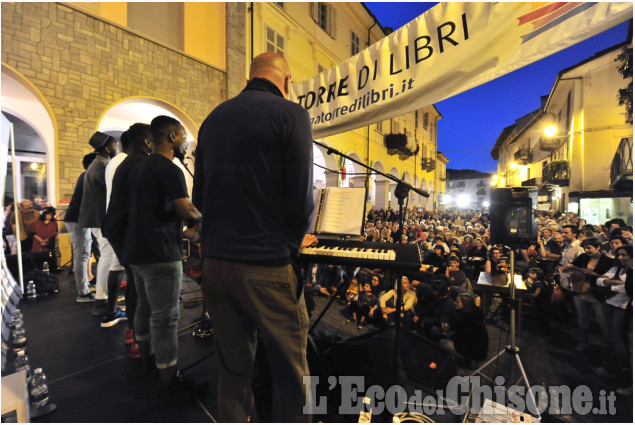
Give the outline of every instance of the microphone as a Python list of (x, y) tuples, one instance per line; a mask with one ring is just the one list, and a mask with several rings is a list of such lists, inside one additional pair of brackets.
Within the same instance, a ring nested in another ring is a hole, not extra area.
[(424, 197), (428, 198), (430, 195), (428, 191), (425, 191), (421, 189), (411, 186), (411, 189), (416, 193)]

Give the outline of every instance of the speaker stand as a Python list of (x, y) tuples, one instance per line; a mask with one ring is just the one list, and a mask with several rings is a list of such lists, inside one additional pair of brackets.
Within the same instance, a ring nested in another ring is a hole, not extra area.
[(514, 280), (515, 258), (514, 246), (510, 249), (510, 267), (509, 278), (511, 287), (510, 304), (510, 323), (509, 332), (511, 339), (511, 343), (483, 365), (471, 374), (470, 376), (480, 375), (494, 383), (494, 377), (488, 377), (483, 371), (493, 363), (504, 357), (508, 357), (509, 361), (511, 361), (510, 380), (513, 381), (514, 373), (514, 369), (517, 368), (520, 374), (520, 378), (513, 384), (515, 385), (522, 380), (526, 388), (526, 392), (533, 406), (526, 406), (533, 410), (539, 421), (541, 418), (533, 392), (529, 390), (531, 387), (520, 358), (520, 350), (516, 345), (516, 314), (518, 303), (523, 301), (516, 299), (516, 288)]

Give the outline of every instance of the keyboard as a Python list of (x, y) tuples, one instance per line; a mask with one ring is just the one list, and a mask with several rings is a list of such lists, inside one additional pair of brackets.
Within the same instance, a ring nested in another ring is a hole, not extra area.
[(321, 263), (348, 266), (375, 268), (396, 268), (415, 271), (421, 268), (420, 254), (418, 244), (398, 244), (358, 241), (344, 241), (328, 239), (320, 239), (317, 246), (300, 249), (300, 258), (310, 263)]

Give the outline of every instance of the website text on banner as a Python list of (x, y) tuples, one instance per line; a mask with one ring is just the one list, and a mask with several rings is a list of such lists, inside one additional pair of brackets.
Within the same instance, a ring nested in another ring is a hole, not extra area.
[(596, 3), (592, 2), (557, 3), (506, 2), (488, 3), (440, 3), (408, 24), (343, 63), (312, 78), (292, 86), (290, 98), (305, 107), (311, 115), (315, 139), (350, 130), (406, 113), (435, 103), (492, 80), (593, 36), (633, 17), (633, 5), (629, 2)]

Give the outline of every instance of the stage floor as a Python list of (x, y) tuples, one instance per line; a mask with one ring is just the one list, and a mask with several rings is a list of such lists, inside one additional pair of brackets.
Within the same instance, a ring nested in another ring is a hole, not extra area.
[[(138, 360), (128, 359), (128, 347), (124, 344), (125, 322), (108, 329), (100, 328), (99, 317), (91, 315), (92, 303), (76, 303), (73, 277), (69, 278), (65, 269), (57, 275), (60, 280), (60, 292), (31, 303), (25, 301), (21, 303), (27, 334), (27, 349), (32, 369), (42, 367), (49, 380), (50, 402), (57, 404), (57, 411), (32, 422), (213, 422), (216, 414), (216, 392), (217, 372), (213, 350), (213, 336), (203, 339), (192, 336), (192, 328), (179, 332), (179, 366), (183, 369), (194, 364), (185, 374), (200, 380), (207, 380), (210, 385), (207, 395), (186, 408), (170, 409), (158, 404), (156, 400), (157, 382), (142, 383), (138, 375)], [(552, 326), (549, 335), (543, 335), (536, 325), (525, 319), (523, 337), (516, 342), (521, 351), (521, 359), (531, 385), (587, 385), (596, 397), (603, 390), (608, 392), (631, 383), (628, 376), (607, 380), (593, 374), (591, 368), (600, 364), (602, 353), (599, 347), (585, 354), (573, 351), (575, 326), (571, 324)], [(374, 330), (372, 325), (360, 330), (346, 321), (345, 307), (335, 301), (317, 327), (346, 339)], [(624, 397), (617, 395), (615, 415), (554, 415), (542, 419), (567, 422), (632, 422), (632, 396)], [(186, 308), (190, 300), (200, 299), (201, 294), (199, 285), (187, 277), (183, 281), (180, 330), (201, 318), (202, 303)], [(501, 319), (488, 324), (490, 339), (489, 356), (494, 356), (506, 343), (507, 320)], [(317, 297), (313, 321), (328, 302), (326, 298)], [(469, 375), (471, 370), (459, 369), (459, 375)], [(6, 361), (11, 365), (14, 357), (11, 353)]]

